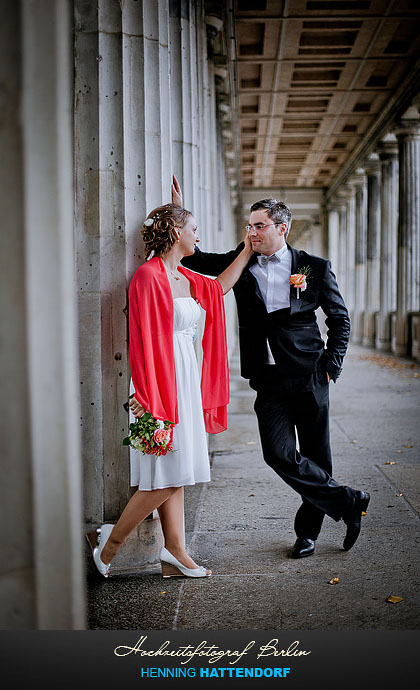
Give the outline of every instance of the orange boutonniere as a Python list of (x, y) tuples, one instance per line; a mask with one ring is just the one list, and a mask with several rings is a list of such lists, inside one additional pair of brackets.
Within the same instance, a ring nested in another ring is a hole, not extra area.
[(289, 281), (291, 286), (295, 287), (297, 290), (297, 299), (301, 298), (300, 297), (300, 290), (306, 290), (309, 277), (311, 272), (310, 267), (307, 266), (299, 270), (298, 268), (299, 272), (291, 275)]

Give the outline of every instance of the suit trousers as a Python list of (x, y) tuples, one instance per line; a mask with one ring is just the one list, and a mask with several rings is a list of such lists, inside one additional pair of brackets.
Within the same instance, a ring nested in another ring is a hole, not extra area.
[[(295, 517), (294, 529), (298, 537), (316, 539), (320, 532), (325, 513), (337, 522), (353, 508), (355, 492), (349, 487), (341, 485), (332, 478), (332, 463), (329, 428), (329, 387), (324, 370), (317, 369), (313, 374), (305, 379), (276, 380), (274, 368), (266, 364), (261, 376), (249, 383), (257, 392), (254, 408), (257, 416), (264, 460), (289, 486), (301, 495), (302, 503)], [(299, 443), (299, 452), (296, 447), (296, 432)]]

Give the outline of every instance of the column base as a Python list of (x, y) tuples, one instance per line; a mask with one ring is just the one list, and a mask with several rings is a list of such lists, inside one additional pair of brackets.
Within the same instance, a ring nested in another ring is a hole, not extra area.
[(407, 347), (407, 344), (401, 343), (403, 344), (397, 343), (395, 343), (394, 348), (392, 351), (395, 355), (403, 357), (408, 357), (409, 355)]
[(391, 341), (381, 341), (377, 339), (375, 341), (375, 347), (378, 351), (387, 352), (391, 352)]
[(395, 312), (391, 314), (391, 352), (395, 354), (396, 346), (396, 314)]
[(375, 347), (375, 313), (366, 313), (365, 311), (364, 317), (363, 330), (362, 341), (362, 345), (366, 347)]
[(419, 340), (420, 334), (419, 328), (420, 322), (420, 312), (418, 313), (413, 313), (410, 320), (411, 322), (410, 330), (411, 336), (411, 356), (418, 361), (420, 361), (420, 344)]
[(365, 313), (364, 318), (364, 323), (362, 343), (365, 346), (375, 347), (376, 334), (375, 330), (377, 312)]
[(412, 318), (412, 314), (400, 314), (397, 312), (394, 319), (392, 321), (392, 329), (393, 333), (392, 344), (392, 352), (398, 356), (407, 357), (411, 357), (412, 347), (411, 326)]
[[(131, 533), (118, 552), (112, 562), (112, 573), (116, 574), (149, 572), (158, 568), (160, 563), (159, 558), (159, 552), (162, 545), (163, 547), (163, 535), (157, 511), (154, 511), (153, 518), (147, 518)], [(87, 541), (85, 540), (86, 545), (87, 573), (89, 575), (97, 573)], [(90, 531), (98, 526), (91, 526), (85, 530)]]
[(376, 314), (375, 323), (375, 346), (377, 350), (384, 351), (391, 351), (391, 315), (386, 313), (381, 312)]
[(373, 347), (373, 349), (376, 345), (375, 339), (374, 336), (363, 336), (362, 343), (363, 346), (368, 347)]
[(353, 315), (353, 319), (351, 323), (351, 336), (352, 342), (361, 344), (362, 342), (364, 326), (364, 312), (360, 312), (354, 311)]

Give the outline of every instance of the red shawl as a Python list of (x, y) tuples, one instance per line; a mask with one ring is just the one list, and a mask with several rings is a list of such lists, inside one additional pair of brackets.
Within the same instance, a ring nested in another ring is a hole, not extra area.
[[(135, 397), (145, 409), (158, 419), (179, 423), (177, 404), (176, 381), (173, 346), (173, 299), (165, 268), (160, 258), (154, 257), (137, 269), (129, 286), (129, 342), (131, 374), (135, 390)], [(202, 344), (203, 357), (201, 392), (206, 432), (218, 433), (227, 429), (227, 405), (229, 401), (229, 386), (224, 303), (222, 287), (218, 281), (195, 273), (181, 266), (179, 269), (192, 284), (195, 297), (206, 312), (206, 319)]]

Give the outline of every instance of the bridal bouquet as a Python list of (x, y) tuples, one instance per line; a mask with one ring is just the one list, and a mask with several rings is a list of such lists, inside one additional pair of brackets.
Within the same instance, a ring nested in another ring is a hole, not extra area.
[(167, 420), (163, 421), (155, 419), (151, 413), (146, 412), (133, 423), (129, 424), (130, 435), (123, 439), (122, 445), (128, 445), (136, 451), (141, 451), (145, 454), (158, 456), (166, 455), (168, 451), (172, 451), (171, 430), (173, 423)]

